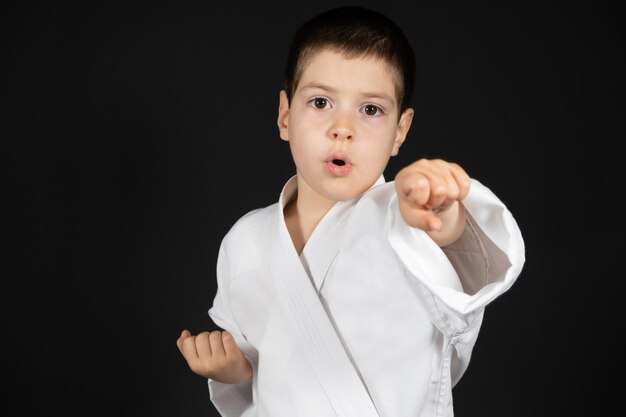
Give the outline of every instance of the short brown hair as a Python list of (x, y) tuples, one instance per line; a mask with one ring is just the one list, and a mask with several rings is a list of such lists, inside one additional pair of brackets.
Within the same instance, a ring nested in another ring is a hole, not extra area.
[(396, 89), (401, 113), (410, 107), (415, 75), (415, 59), (413, 49), (400, 28), (388, 17), (378, 12), (360, 7), (348, 6), (331, 9), (316, 16), (302, 24), (296, 32), (289, 49), (285, 73), (285, 83), (284, 88), (290, 102), (296, 89), (304, 67), (313, 56), (325, 49), (335, 50), (349, 58), (370, 55), (380, 58), (390, 64), (397, 76)]

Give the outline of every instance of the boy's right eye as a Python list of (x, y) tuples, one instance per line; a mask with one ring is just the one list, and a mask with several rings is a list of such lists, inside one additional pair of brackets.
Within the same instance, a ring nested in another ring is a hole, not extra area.
[(316, 97), (314, 98), (308, 102), (309, 105), (317, 109), (325, 109), (330, 107), (330, 104), (328, 99), (321, 97)]

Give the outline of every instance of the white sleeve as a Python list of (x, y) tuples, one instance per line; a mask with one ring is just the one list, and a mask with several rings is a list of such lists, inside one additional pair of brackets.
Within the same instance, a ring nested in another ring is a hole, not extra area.
[(257, 350), (247, 341), (237, 325), (230, 308), (229, 299), (230, 270), (225, 248), (224, 241), (220, 247), (217, 264), (217, 280), (218, 286), (213, 305), (209, 311), (209, 315), (216, 325), (232, 334), (237, 344), (253, 367), (253, 378), (242, 384), (225, 384), (209, 379), (208, 383), (210, 398), (215, 407), (223, 417), (240, 417), (252, 415), (254, 408), (254, 389), (253, 384), (256, 379), (258, 356)]
[(475, 179), (471, 179), (470, 191), (462, 202), (468, 213), (467, 225), (463, 234), (457, 241), (445, 248), (441, 248), (422, 230), (408, 226), (404, 221), (399, 211), (397, 197), (392, 196), (389, 209), (389, 242), (410, 275), (417, 279), (422, 290), (422, 298), (430, 312), (435, 325), (454, 348), (451, 367), (453, 385), (458, 380), (466, 368), (481, 325), (485, 306), (508, 289), (514, 283), (521, 271), (525, 260), (524, 243), (518, 226), (509, 210), (490, 190)]

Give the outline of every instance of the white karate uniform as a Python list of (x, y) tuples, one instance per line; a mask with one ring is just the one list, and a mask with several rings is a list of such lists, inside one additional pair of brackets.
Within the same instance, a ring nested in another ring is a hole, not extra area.
[[(299, 257), (284, 223), (283, 208), (295, 196), (297, 185), (295, 175), (286, 183), (276, 204), (250, 212), (237, 221), (222, 241), (217, 264), (218, 293), (208, 314), (218, 326), (231, 332), (253, 367), (253, 378), (246, 383), (229, 385), (209, 380), (210, 398), (222, 416), (294, 417), (359, 416), (399, 417), (452, 416), (452, 388), (465, 371), (481, 325), (485, 306), (511, 286), (519, 275), (525, 260), (524, 244), (517, 224), (505, 205), (486, 187), (472, 178), (469, 195), (462, 201), (469, 215), (465, 231), (456, 243), (441, 249), (424, 231), (408, 226), (401, 217), (393, 182), (386, 182), (382, 176), (371, 189), (358, 198), (336, 203), (318, 224)], [(320, 310), (327, 315), (327, 324), (319, 319)]]

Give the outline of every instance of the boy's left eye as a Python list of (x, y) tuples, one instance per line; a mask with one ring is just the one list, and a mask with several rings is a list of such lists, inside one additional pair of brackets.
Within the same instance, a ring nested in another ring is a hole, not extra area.
[(370, 116), (374, 116), (383, 114), (384, 113), (382, 109), (378, 106), (372, 104), (368, 104), (363, 107), (363, 111), (366, 115)]
[(309, 105), (317, 109), (324, 109), (329, 108), (330, 105), (329, 100), (323, 97), (315, 97), (308, 102), (308, 106)]

